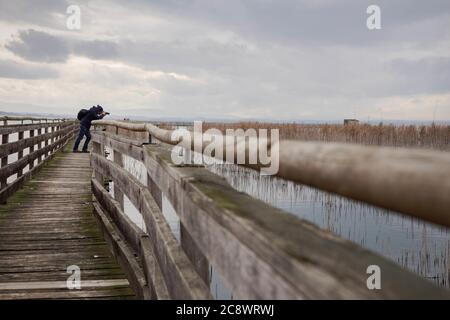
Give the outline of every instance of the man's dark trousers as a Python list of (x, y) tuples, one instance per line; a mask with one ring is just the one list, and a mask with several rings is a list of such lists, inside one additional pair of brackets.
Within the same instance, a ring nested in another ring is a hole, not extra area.
[(73, 151), (77, 151), (80, 143), (84, 136), (86, 137), (86, 139), (83, 146), (82, 151), (87, 151), (88, 145), (91, 139), (91, 137), (90, 130), (84, 126), (82, 125), (80, 125), (80, 129), (79, 134), (74, 145)]

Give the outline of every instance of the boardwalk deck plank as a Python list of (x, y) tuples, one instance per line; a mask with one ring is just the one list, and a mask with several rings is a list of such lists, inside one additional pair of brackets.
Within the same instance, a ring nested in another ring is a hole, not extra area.
[[(0, 299), (130, 299), (135, 297), (128, 282), (117, 285), (117, 281), (127, 278), (110, 252), (92, 213), (92, 206), (90, 184), (91, 172), (89, 154), (61, 152), (54, 159), (44, 166), (34, 179), (27, 182), (22, 189), (9, 199), (7, 204), (0, 206)], [(68, 279), (67, 267), (71, 265), (78, 265), (81, 270), (81, 280), (104, 283), (100, 286), (93, 286), (79, 290), (72, 290), (62, 287), (52, 288), (45, 285), (54, 282), (64, 283)], [(41, 281), (44, 285), (36, 286)]]

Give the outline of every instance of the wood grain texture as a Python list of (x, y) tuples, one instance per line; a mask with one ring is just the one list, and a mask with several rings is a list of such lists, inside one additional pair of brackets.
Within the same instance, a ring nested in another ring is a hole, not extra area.
[[(135, 297), (125, 275), (109, 250), (92, 213), (91, 190), (90, 192), (91, 169), (89, 163), (89, 155), (80, 153), (56, 152), (52, 161), (40, 164), (41, 170), (8, 200), (8, 204), (0, 206), (0, 299), (129, 299)], [(62, 286), (69, 276), (67, 266), (76, 265), (81, 268), (81, 280), (88, 284), (80, 290), (70, 290)]]

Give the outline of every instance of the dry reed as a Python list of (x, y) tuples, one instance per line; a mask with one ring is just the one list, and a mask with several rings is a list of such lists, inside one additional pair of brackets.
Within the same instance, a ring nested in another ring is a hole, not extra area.
[(450, 125), (392, 125), (352, 124), (348, 125), (338, 124), (309, 124), (287, 123), (249, 122), (221, 123), (217, 122), (203, 123), (203, 131), (212, 128), (216, 128), (225, 133), (225, 129), (236, 129), (241, 128), (245, 130), (250, 128), (259, 129), (280, 129), (280, 139), (333, 142), (342, 142), (382, 146), (426, 148), (445, 151), (450, 151)]

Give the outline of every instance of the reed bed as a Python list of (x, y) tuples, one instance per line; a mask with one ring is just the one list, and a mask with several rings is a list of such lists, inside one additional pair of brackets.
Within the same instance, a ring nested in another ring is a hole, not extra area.
[(370, 124), (309, 124), (287, 123), (251, 122), (238, 122), (232, 123), (211, 122), (203, 124), (203, 130), (214, 128), (221, 130), (224, 134), (226, 129), (237, 129), (241, 128), (245, 130), (252, 128), (257, 130), (262, 129), (279, 129), (280, 139), (285, 139), (311, 141), (337, 142), (354, 143), (368, 145), (433, 149), (435, 150), (450, 151), (450, 125), (439, 125), (435, 124), (425, 125), (404, 125), (380, 124), (376, 125)]

